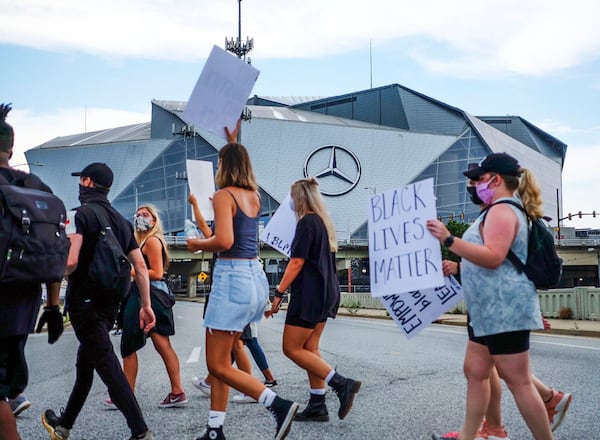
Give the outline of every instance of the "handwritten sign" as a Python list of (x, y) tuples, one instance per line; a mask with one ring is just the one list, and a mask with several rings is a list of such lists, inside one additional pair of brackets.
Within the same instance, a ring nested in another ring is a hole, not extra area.
[(235, 57), (217, 46), (214, 46), (208, 58), (189, 99), (182, 117), (186, 122), (191, 123), (196, 127), (203, 128), (226, 140), (224, 127), (234, 128), (258, 77), (259, 71), (246, 62)]
[(294, 237), (297, 220), (291, 204), (291, 196), (288, 194), (265, 227), (260, 236), (260, 240), (272, 247), (279, 252), (289, 257), (291, 252), (291, 245)]
[(431, 288), (444, 284), (441, 266), (441, 251), (439, 243), (426, 229), (426, 220), (436, 218), (436, 207), (433, 189), (433, 179), (427, 179), (400, 188), (372, 195), (369, 202), (368, 225), (371, 293), (375, 297)]
[(206, 221), (214, 220), (214, 211), (211, 199), (215, 191), (213, 163), (209, 161), (191, 160), (186, 160), (186, 168), (188, 183), (190, 190), (196, 197), (199, 208)]
[(386, 295), (380, 298), (381, 301), (390, 315), (394, 320), (405, 336), (410, 339), (419, 333), (441, 315), (454, 306), (463, 299), (462, 286), (451, 276), (445, 278), (445, 285), (436, 288), (399, 294), (390, 295)]

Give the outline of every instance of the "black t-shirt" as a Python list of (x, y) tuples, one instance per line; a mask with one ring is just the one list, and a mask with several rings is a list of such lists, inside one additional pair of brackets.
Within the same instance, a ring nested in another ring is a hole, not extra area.
[[(0, 285), (0, 337), (23, 335), (33, 332), (34, 327), (40, 307), (41, 301), (41, 284), (34, 284), (30, 286), (16, 288), (9, 286)], [(9, 182), (26, 178), (26, 186), (30, 188), (36, 189), (52, 193), (49, 187), (41, 181), (38, 176), (9, 168), (0, 167), (0, 174)]]
[(301, 271), (291, 285), (290, 309), (295, 305), (291, 303), (296, 302), (299, 310), (295, 311), (302, 320), (310, 322), (322, 322), (328, 318), (336, 316), (340, 300), (340, 290), (336, 275), (335, 254), (330, 251), (327, 229), (321, 218), (315, 214), (307, 214), (298, 222), (291, 248), (291, 258), (303, 258), (305, 261)]
[[(73, 299), (87, 297), (94, 293), (90, 285), (87, 274), (101, 227), (100, 223), (90, 207), (85, 204), (68, 213), (69, 222), (74, 221), (74, 230), (72, 225), (68, 225), (67, 229), (67, 233), (75, 233), (83, 235), (83, 240), (78, 259), (78, 264), (75, 270), (69, 277), (69, 290), (70, 300)], [(126, 256), (133, 250), (139, 248), (135, 238), (132, 224), (113, 208), (107, 200), (96, 200), (92, 202), (99, 205), (105, 209), (110, 226), (121, 246)]]

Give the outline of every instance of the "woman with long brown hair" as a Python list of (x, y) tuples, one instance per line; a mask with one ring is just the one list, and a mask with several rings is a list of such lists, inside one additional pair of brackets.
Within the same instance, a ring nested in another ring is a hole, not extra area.
[(212, 277), (212, 287), (204, 321), (206, 332), (206, 361), (209, 372), (214, 378), (211, 385), (211, 408), (206, 432), (197, 440), (224, 440), (223, 425), (230, 386), (258, 401), (271, 411), (276, 421), (276, 440), (280, 440), (286, 437), (298, 408), (298, 404), (281, 398), (257, 379), (231, 365), (231, 354), (234, 344), (238, 341), (245, 326), (261, 319), (268, 300), (268, 282), (258, 257), (258, 225), (261, 203), (249, 155), (244, 146), (236, 142), (240, 121), (232, 133), (225, 127), (228, 143), (219, 150), (218, 166), (215, 181), (219, 189), (213, 196), (213, 204), (215, 215), (214, 234), (207, 238), (188, 238), (188, 247), (190, 251), (204, 250), (218, 253)]

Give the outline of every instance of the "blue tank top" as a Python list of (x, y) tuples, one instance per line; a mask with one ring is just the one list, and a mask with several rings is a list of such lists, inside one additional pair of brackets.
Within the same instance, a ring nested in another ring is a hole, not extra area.
[(247, 216), (241, 209), (235, 197), (231, 192), (226, 190), (232, 197), (236, 205), (236, 213), (233, 218), (233, 224), (234, 242), (231, 248), (223, 252), (219, 252), (218, 257), (225, 258), (245, 258), (250, 259), (255, 258), (259, 255), (258, 246), (258, 226), (259, 216), (253, 217)]

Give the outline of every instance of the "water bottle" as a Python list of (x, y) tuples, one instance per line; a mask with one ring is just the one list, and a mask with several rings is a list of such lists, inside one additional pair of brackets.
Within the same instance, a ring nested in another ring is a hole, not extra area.
[(196, 227), (193, 222), (189, 219), (185, 219), (184, 226), (184, 234), (187, 239), (191, 238), (195, 238), (199, 237), (199, 235)]

